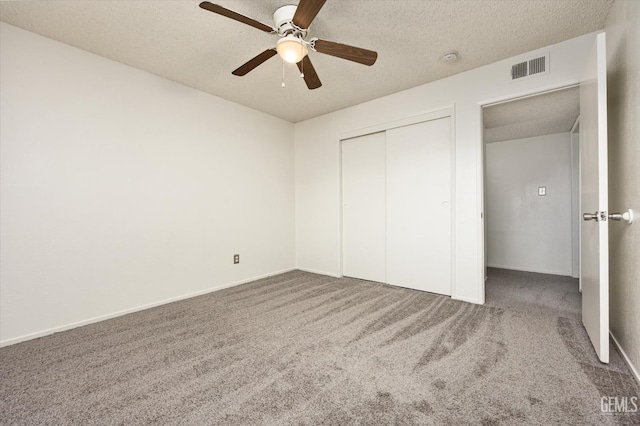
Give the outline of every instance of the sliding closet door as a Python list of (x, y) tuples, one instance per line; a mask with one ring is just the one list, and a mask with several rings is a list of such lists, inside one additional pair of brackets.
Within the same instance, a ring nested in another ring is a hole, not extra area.
[(443, 118), (387, 130), (387, 144), (387, 283), (451, 296), (451, 118)]
[(385, 133), (376, 133), (342, 141), (343, 223), (343, 275), (351, 277), (381, 282), (385, 282), (385, 225), (386, 221), (385, 162)]

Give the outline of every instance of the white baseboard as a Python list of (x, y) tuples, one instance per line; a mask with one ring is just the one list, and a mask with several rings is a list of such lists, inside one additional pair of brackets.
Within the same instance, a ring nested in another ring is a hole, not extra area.
[[(341, 278), (342, 276), (338, 274), (322, 271), (305, 268), (298, 267), (295, 269), (302, 271), (322, 275), (334, 277)], [(456, 297), (452, 295), (451, 298), (455, 300), (459, 300), (464, 302), (476, 304), (483, 304), (485, 303), (477, 299), (461, 297)]]
[(637, 382), (640, 384), (640, 375), (638, 371), (632, 363), (628, 356), (616, 338), (610, 330), (610, 335), (619, 352), (622, 354), (623, 358), (631, 371)]
[(567, 276), (571, 277), (573, 273), (566, 271), (558, 271), (538, 269), (518, 267), (506, 265), (502, 265), (488, 264), (487, 267), (490, 268), (504, 269), (517, 271), (538, 273), (554, 275)]
[(59, 332), (95, 323), (135, 312), (141, 311), (166, 304), (210, 293), (249, 282), (292, 271), (297, 268), (290, 268), (283, 270), (274, 272), (230, 283), (225, 284), (199, 291), (163, 300), (116, 312), (80, 321), (17, 337), (0, 341), (0, 347), (8, 346)]
[(343, 277), (339, 274), (316, 270), (306, 268), (302, 268), (298, 267), (296, 269), (301, 271), (322, 275), (329, 276), (337, 278)]
[(469, 303), (478, 304), (483, 304), (482, 302), (476, 299), (463, 297), (452, 296), (450, 297), (454, 300), (457, 300)]

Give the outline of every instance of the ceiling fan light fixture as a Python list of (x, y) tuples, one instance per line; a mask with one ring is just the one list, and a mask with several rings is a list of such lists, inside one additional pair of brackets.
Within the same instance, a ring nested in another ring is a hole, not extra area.
[(299, 62), (307, 55), (308, 51), (307, 47), (302, 40), (292, 35), (287, 35), (287, 36), (280, 38), (277, 43), (276, 49), (280, 57), (286, 62), (294, 64)]

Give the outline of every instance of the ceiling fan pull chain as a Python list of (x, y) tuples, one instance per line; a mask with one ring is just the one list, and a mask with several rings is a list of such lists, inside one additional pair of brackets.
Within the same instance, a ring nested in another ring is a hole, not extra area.
[(285, 88), (285, 73), (284, 75), (285, 67), (285, 63), (283, 59), (282, 61), (282, 88)]

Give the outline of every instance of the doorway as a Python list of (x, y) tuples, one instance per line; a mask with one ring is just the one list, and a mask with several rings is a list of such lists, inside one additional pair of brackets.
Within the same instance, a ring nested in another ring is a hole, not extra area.
[(484, 106), (483, 115), (485, 246), (485, 299), (487, 304), (519, 309), (561, 312), (573, 317), (580, 318), (581, 298), (579, 290), (579, 211), (580, 207), (579, 164), (579, 88), (575, 86), (540, 94)]

